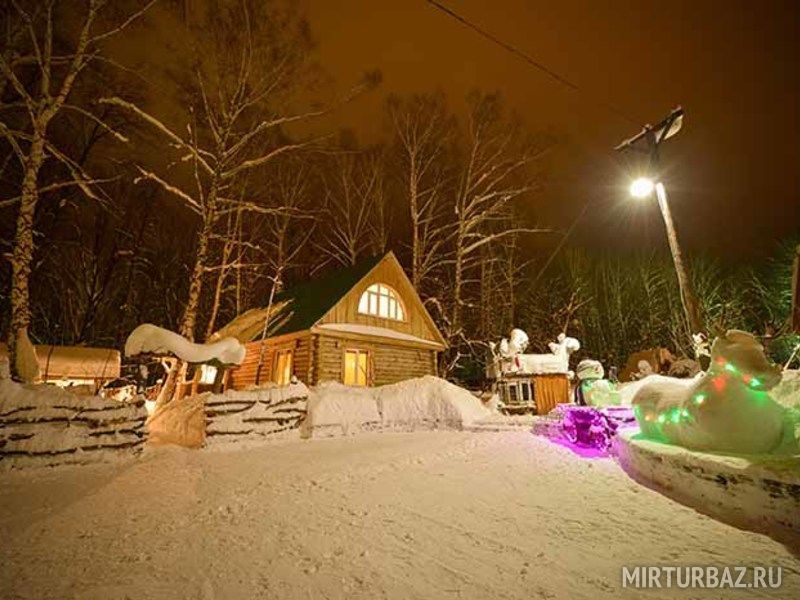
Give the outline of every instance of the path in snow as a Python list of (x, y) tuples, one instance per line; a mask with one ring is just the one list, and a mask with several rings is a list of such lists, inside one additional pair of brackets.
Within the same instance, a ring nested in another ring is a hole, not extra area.
[(781, 565), (785, 570), (782, 590), (749, 590), (747, 598), (797, 598), (800, 593), (800, 563), (784, 546), (764, 536), (735, 529), (697, 513), (631, 481), (611, 460), (583, 460), (563, 448), (524, 432), (476, 433), (383, 434), (279, 444), (248, 450), (208, 452), (166, 447), (125, 465), (102, 465), (7, 473), (0, 477), (0, 598), (205, 598), (525, 598), (684, 598), (725, 598), (734, 591), (620, 590), (622, 564)]

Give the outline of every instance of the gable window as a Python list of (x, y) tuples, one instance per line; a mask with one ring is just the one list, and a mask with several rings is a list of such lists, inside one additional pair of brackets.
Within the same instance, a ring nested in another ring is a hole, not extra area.
[(344, 365), (343, 382), (345, 385), (358, 386), (367, 386), (369, 383), (369, 353), (367, 350), (353, 349), (346, 349), (344, 355)]
[(358, 311), (361, 314), (377, 316), (382, 318), (400, 321), (405, 321), (405, 311), (398, 295), (392, 287), (377, 283), (370, 286), (364, 291), (359, 300)]
[(274, 360), (273, 381), (279, 385), (288, 385), (291, 380), (293, 368), (293, 351), (290, 349), (285, 349), (276, 351)]

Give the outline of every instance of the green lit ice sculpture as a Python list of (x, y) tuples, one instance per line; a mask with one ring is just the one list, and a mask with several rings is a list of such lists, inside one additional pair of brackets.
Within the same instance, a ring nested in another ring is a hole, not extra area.
[(632, 402), (642, 435), (647, 438), (681, 446), (691, 449), (740, 454), (767, 453), (777, 448), (782, 441), (784, 424), (784, 408), (773, 400), (768, 391), (781, 381), (781, 368), (770, 363), (764, 353), (764, 348), (753, 335), (743, 331), (731, 330), (714, 341), (711, 352), (711, 363), (708, 371), (690, 386), (659, 377), (644, 385), (636, 394)]

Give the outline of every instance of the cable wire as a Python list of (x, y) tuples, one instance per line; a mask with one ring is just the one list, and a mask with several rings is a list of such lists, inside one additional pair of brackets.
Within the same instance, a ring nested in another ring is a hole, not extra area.
[[(504, 41), (463, 17), (448, 7), (435, 0), (426, 0), (431, 5), (490, 41), (520, 58), (535, 68), (541, 71), (554, 80), (575, 92), (586, 94), (578, 85), (570, 81), (553, 70), (521, 50)], [(595, 99), (594, 103), (634, 125), (641, 126), (641, 123), (610, 103)]]

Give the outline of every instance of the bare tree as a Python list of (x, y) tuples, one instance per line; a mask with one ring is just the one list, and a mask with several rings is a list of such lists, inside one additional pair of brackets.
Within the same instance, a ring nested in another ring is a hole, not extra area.
[(466, 149), (453, 204), (454, 217), (452, 254), (448, 262), (452, 274), (450, 284), (448, 326), (451, 350), (443, 366), (444, 373), (452, 372), (463, 355), (462, 347), (471, 343), (465, 327), (464, 310), (470, 307), (469, 288), (480, 279), (474, 274), (482, 259), (482, 250), (518, 233), (538, 233), (546, 230), (521, 226), (508, 217), (513, 201), (535, 189), (527, 169), (544, 151), (543, 147), (521, 134), (519, 125), (504, 116), (500, 99), (496, 94), (475, 94), (468, 96), (469, 106)]
[[(16, 25), (9, 27), (6, 45), (0, 53), (0, 90), (12, 89), (14, 100), (0, 105), (4, 117), (0, 124), (0, 132), (20, 166), (21, 177), (18, 195), (0, 201), (0, 206), (17, 204), (16, 228), (12, 250), (11, 319), (8, 338), (12, 376), (28, 381), (37, 376), (36, 361), (28, 335), (30, 316), (29, 282), (34, 249), (34, 215), (41, 195), (49, 191), (77, 187), (89, 198), (101, 199), (94, 185), (98, 182), (87, 175), (79, 163), (58, 148), (50, 136), (51, 124), (63, 112), (76, 112), (124, 141), (124, 136), (110, 127), (103, 119), (84, 107), (71, 103), (71, 95), (78, 79), (92, 62), (100, 60), (104, 54), (104, 42), (119, 34), (146, 12), (153, 2), (148, 2), (117, 24), (109, 25), (98, 32), (99, 15), (108, 4), (103, 0), (90, 0), (80, 18), (77, 35), (67, 48), (61, 48), (54, 13), (56, 6), (54, 0), (42, 3), (13, 3)], [(41, 169), (47, 160), (56, 161), (65, 167), (69, 177), (42, 187), (39, 178)], [(19, 122), (18, 126), (12, 125), (14, 118)]]
[(270, 285), (266, 314), (260, 338), (259, 357), (256, 374), (256, 384), (260, 383), (261, 376), (267, 349), (266, 341), (271, 323), (271, 314), (276, 294), (283, 290), (283, 278), (287, 270), (294, 266), (298, 256), (314, 233), (316, 221), (315, 216), (308, 205), (308, 173), (302, 168), (280, 170), (276, 179), (276, 193), (275, 204), (284, 209), (266, 218), (266, 234), (263, 238), (266, 251)]
[(329, 260), (344, 266), (354, 265), (358, 259), (375, 245), (376, 206), (383, 206), (384, 201), (381, 172), (368, 155), (357, 153), (346, 153), (336, 156), (332, 164), (333, 172), (332, 176), (324, 178), (325, 196), (325, 215), (327, 222), (325, 235), (319, 244), (319, 248)]
[(369, 230), (370, 247), (373, 254), (382, 255), (386, 253), (389, 247), (391, 239), (393, 211), (390, 197), (387, 190), (385, 152), (379, 148), (367, 153), (364, 159), (364, 170), (371, 183), (371, 216)]
[[(286, 111), (282, 101), (298, 83), (297, 76), (305, 57), (306, 39), (301, 24), (294, 23), (296, 36), (292, 38), (292, 31), (253, 31), (250, 18), (251, 2), (242, 2), (237, 18), (220, 23), (216, 42), (205, 50), (209, 61), (197, 65), (184, 117), (185, 135), (131, 102), (116, 97), (101, 99), (103, 103), (118, 107), (136, 116), (158, 133), (164, 141), (179, 152), (178, 160), (189, 167), (186, 171), (169, 177), (139, 166), (140, 178), (155, 182), (197, 217), (199, 221), (194, 265), (189, 278), (189, 293), (180, 326), (180, 334), (193, 340), (205, 275), (209, 266), (209, 248), (219, 220), (232, 212), (242, 211), (259, 214), (275, 214), (283, 209), (267, 206), (255, 200), (236, 198), (234, 192), (247, 176), (284, 155), (314, 146), (321, 138), (294, 141), (284, 136), (283, 127), (322, 115), (377, 83), (377, 75), (371, 74), (338, 101), (324, 107), (293, 113)], [(168, 377), (161, 399), (170, 398), (181, 366), (175, 365)], [(259, 19), (257, 24), (262, 27), (268, 26), (269, 20)]]
[(416, 95), (406, 99), (395, 97), (390, 98), (388, 108), (398, 143), (402, 167), (403, 195), (408, 206), (411, 231), (411, 281), (418, 292), (422, 292), (428, 280), (440, 264), (447, 238), (447, 226), (442, 223), (442, 202), (446, 177), (443, 165), (447, 149), (454, 131), (454, 120), (448, 115), (443, 94), (430, 95)]

